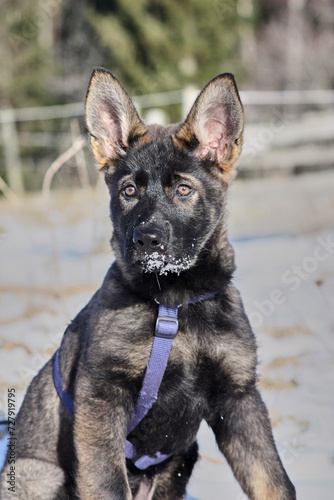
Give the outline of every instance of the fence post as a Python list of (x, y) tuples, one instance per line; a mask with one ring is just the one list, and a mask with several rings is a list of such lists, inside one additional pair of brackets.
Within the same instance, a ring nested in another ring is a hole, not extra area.
[[(83, 148), (76, 151), (75, 158), (77, 166), (79, 177), (82, 187), (82, 188), (87, 189), (90, 187), (90, 183), (88, 173), (86, 161), (84, 152)], [(78, 119), (72, 118), (70, 121), (70, 126), (73, 144), (77, 140), (80, 135), (80, 128)]]
[(199, 90), (195, 87), (191, 85), (189, 85), (184, 88), (182, 92), (181, 120), (184, 120), (188, 114), (199, 92)]
[(1, 112), (2, 118), (2, 123), (1, 130), (5, 164), (7, 181), (8, 185), (15, 194), (19, 195), (24, 193), (24, 186), (21, 160), (19, 150), (19, 144), (15, 118), (15, 111), (12, 109), (8, 109)]

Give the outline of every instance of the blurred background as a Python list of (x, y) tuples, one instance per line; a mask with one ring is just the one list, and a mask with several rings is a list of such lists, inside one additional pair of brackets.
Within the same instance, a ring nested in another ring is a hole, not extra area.
[[(334, 4), (332, 0), (187, 0), (181, 3), (175, 0), (140, 1), (68, 0), (2, 0), (0, 26), (0, 109), (1, 138), (0, 177), (17, 193), (41, 188), (44, 174), (50, 163), (72, 144), (75, 135), (84, 132), (83, 103), (91, 71), (94, 66), (107, 67), (121, 80), (131, 95), (137, 97), (136, 102), (142, 114), (148, 121), (177, 122), (186, 114), (194, 96), (191, 89), (200, 89), (212, 78), (222, 72), (234, 72), (240, 89), (251, 92), (244, 96), (248, 122), (273, 120), (278, 125), (284, 125), (292, 113), (324, 112), (326, 119), (334, 101)], [(318, 130), (321, 118), (307, 116), (303, 120), (304, 130), (295, 131), (292, 138), (288, 132), (280, 136), (279, 147), (299, 146), (306, 141), (322, 148), (312, 158), (294, 151), (292, 163), (287, 157), (281, 167), (296, 168), (329, 166), (333, 159), (327, 150), (332, 138), (333, 124), (328, 122)], [(241, 162), (240, 174), (255, 154), (260, 152), (275, 140), (268, 131), (245, 149), (248, 153)], [(76, 185), (80, 180), (78, 169), (67, 168), (62, 170), (63, 183)], [(91, 161), (87, 167), (90, 182), (96, 182), (96, 174)], [(77, 166), (78, 158), (73, 157), (69, 166)]]
[[(236, 251), (237, 269), (234, 283), (240, 289), (259, 344), (259, 384), (271, 416), (275, 437), (285, 467), (296, 485), (299, 500), (332, 500), (334, 488), (334, 312), (334, 0), (136, 0), (0, 0), (0, 417), (7, 418), (7, 388), (16, 388), (18, 409), (28, 383), (57, 348), (66, 325), (95, 292), (113, 258), (108, 244), (112, 230), (108, 215), (108, 199), (102, 176), (98, 175), (87, 143), (84, 116), (84, 99), (92, 68), (101, 65), (115, 74), (133, 97), (137, 108), (147, 122), (171, 123), (183, 120), (201, 88), (218, 73), (234, 72), (245, 109), (245, 142), (230, 197), (230, 235)], [(199, 500), (244, 499), (224, 458), (217, 451), (210, 430), (203, 424), (199, 436), (202, 457), (189, 487), (189, 495)], [(5, 439), (0, 440), (0, 463), (5, 447)]]

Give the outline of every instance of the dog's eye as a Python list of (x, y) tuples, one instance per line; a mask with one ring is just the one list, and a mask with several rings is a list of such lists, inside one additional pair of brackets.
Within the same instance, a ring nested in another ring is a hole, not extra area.
[(177, 189), (177, 193), (181, 196), (185, 197), (190, 195), (192, 193), (193, 189), (189, 186), (185, 184), (180, 184)]
[(137, 190), (135, 186), (131, 185), (128, 185), (124, 187), (122, 191), (123, 195), (127, 198), (132, 198), (136, 196), (137, 196)]

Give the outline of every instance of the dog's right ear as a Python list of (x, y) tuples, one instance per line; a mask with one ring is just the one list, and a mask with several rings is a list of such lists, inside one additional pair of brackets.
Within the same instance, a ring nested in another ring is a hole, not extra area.
[(146, 128), (137, 111), (130, 97), (118, 79), (108, 71), (102, 68), (95, 68), (92, 73), (86, 97), (86, 119), (87, 127), (91, 137), (91, 145), (92, 151), (97, 161), (100, 170), (104, 170), (108, 172), (114, 163), (120, 158), (126, 154), (126, 150), (132, 142), (146, 133)]

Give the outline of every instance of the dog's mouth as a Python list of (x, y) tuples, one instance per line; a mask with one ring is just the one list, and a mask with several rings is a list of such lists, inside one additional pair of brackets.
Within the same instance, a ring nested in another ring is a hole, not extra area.
[(174, 257), (170, 256), (167, 260), (166, 256), (157, 251), (150, 253), (145, 253), (140, 260), (136, 260), (136, 264), (140, 266), (143, 272), (150, 273), (157, 272), (161, 275), (166, 275), (169, 273), (175, 273), (179, 275), (182, 271), (189, 269), (192, 263), (192, 258), (189, 256), (185, 256), (181, 258)]

